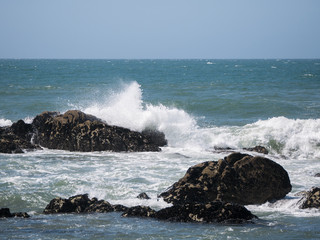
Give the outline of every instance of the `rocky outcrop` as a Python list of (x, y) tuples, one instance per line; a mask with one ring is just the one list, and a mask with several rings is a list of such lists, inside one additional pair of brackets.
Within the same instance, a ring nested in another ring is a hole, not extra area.
[(253, 214), (244, 207), (239, 205), (217, 201), (204, 204), (199, 204), (197, 203), (193, 204), (177, 205), (156, 211), (147, 206), (142, 206), (126, 207), (122, 205), (112, 205), (108, 202), (103, 200), (98, 200), (95, 198), (89, 199), (87, 194), (82, 195), (77, 195), (66, 199), (58, 198), (52, 199), (43, 212), (46, 214), (63, 213), (92, 213), (96, 212), (103, 213), (118, 211), (123, 212), (122, 217), (136, 217), (153, 218), (161, 220), (184, 222), (217, 222), (238, 223), (242, 223), (257, 218)]
[(315, 187), (308, 191), (303, 194), (305, 196), (299, 201), (300, 205), (301, 203), (300, 208), (304, 209), (309, 208), (315, 208), (320, 209), (320, 189), (319, 187)]
[(233, 153), (228, 156), (218, 161), (210, 161), (199, 164), (189, 168), (186, 174), (168, 190), (160, 194), (165, 201), (177, 205), (181, 205), (191, 203), (205, 203), (218, 200), (220, 201), (236, 203), (241, 205), (256, 204), (261, 204), (266, 202), (283, 198), (292, 188), (288, 174), (280, 165), (269, 159), (260, 156), (254, 157), (247, 154)]
[[(42, 146), (52, 149), (58, 149), (74, 151), (81, 151), (85, 152), (94, 151), (114, 151), (118, 152), (123, 151), (160, 151), (160, 146), (155, 143), (150, 135), (147, 135), (124, 128), (115, 126), (111, 126), (99, 119), (95, 117), (76, 110), (70, 110), (63, 114), (59, 114), (56, 112), (45, 112), (39, 115), (34, 119), (32, 124), (36, 132), (36, 137), (34, 141)], [(160, 136), (164, 138), (164, 134)], [(165, 139), (161, 142), (165, 143)]]
[(63, 114), (56, 112), (44, 112), (36, 116), (31, 124), (27, 124), (20, 120), (10, 127), (0, 128), (0, 152), (5, 153), (23, 153), (23, 149), (29, 150), (39, 148), (39, 145), (51, 149), (88, 152), (95, 151), (112, 151), (119, 152), (124, 151), (128, 152), (135, 151), (160, 151), (160, 147), (167, 144), (164, 134), (155, 130), (146, 130), (141, 133), (124, 128), (115, 126), (111, 126), (96, 117), (77, 110), (70, 110)]
[(9, 218), (14, 217), (27, 218), (31, 217), (25, 212), (11, 213), (9, 208), (1, 208), (0, 211), (0, 218)]

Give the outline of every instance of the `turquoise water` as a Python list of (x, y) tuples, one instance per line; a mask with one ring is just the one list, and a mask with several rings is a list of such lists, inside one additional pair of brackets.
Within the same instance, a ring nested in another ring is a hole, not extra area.
[[(320, 185), (320, 179), (313, 176), (320, 171), (320, 60), (44, 60), (4, 60), (0, 61), (0, 126), (10, 125), (19, 118), (29, 122), (42, 111), (51, 110), (63, 112), (70, 109), (78, 109), (97, 116), (109, 123), (140, 131), (149, 126), (165, 132), (169, 144), (159, 153), (75, 153), (53, 150), (46, 150), (14, 155), (0, 154), (0, 207), (8, 207), (13, 211), (27, 211), (32, 219), (0, 219), (0, 239), (199, 239), (254, 239), (319, 239), (320, 210), (299, 210), (296, 193)], [(228, 153), (214, 153), (214, 147), (228, 147), (239, 149), (256, 145), (266, 146), (270, 151), (269, 157), (283, 166), (289, 173), (293, 189), (284, 200), (247, 208), (261, 218), (254, 225), (230, 226), (211, 224), (183, 224), (133, 218), (122, 218), (118, 213), (85, 215), (43, 215), (42, 211), (53, 197), (67, 197), (77, 194), (89, 193), (89, 197), (95, 197), (130, 206), (141, 204), (157, 209), (168, 205), (155, 197), (180, 178), (190, 166), (204, 161), (221, 159)], [(153, 198), (148, 201), (135, 198), (140, 192), (146, 192)]]

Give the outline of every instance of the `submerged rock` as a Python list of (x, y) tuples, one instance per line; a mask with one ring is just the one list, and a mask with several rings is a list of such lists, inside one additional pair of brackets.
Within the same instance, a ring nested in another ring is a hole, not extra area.
[(140, 193), (137, 197), (137, 198), (142, 199), (147, 199), (145, 200), (152, 199), (144, 192), (142, 193)]
[(259, 153), (267, 154), (269, 153), (268, 151), (265, 147), (261, 146), (256, 146), (253, 148), (244, 148), (244, 150), (251, 151)]
[(205, 203), (218, 200), (220, 201), (236, 203), (241, 205), (256, 204), (261, 204), (266, 202), (283, 198), (292, 188), (288, 174), (280, 165), (269, 159), (260, 156), (254, 157), (247, 154), (233, 153), (228, 156), (218, 161), (209, 161), (190, 167), (184, 177), (172, 185), (170, 189), (159, 195), (167, 202), (176, 205), (181, 205), (191, 203)]
[(1, 208), (0, 211), (0, 218), (9, 218), (14, 217), (29, 218), (30, 216), (25, 212), (11, 213), (9, 208)]
[(148, 135), (117, 126), (111, 126), (94, 116), (75, 110), (70, 110), (63, 114), (60, 114), (56, 112), (45, 112), (39, 115), (34, 119), (32, 124), (36, 132), (36, 136), (34, 141), (42, 146), (52, 149), (56, 149), (87, 152), (94, 151), (114, 151), (118, 152), (123, 151), (160, 151), (160, 143), (164, 144), (165, 140), (164, 135), (158, 133), (158, 137)]
[(309, 208), (315, 208), (320, 209), (320, 188), (318, 187), (314, 187), (309, 191), (305, 192), (302, 199), (299, 202), (301, 203), (300, 208), (304, 209)]

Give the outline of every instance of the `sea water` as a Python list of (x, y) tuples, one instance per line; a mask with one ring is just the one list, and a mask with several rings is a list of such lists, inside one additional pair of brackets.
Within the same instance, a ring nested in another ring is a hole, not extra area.
[[(320, 239), (320, 211), (315, 209), (300, 210), (297, 193), (320, 185), (320, 178), (313, 176), (320, 171), (320, 60), (174, 60), (22, 60), (2, 59), (0, 63), (0, 126), (7, 126), (20, 119), (30, 123), (37, 114), (47, 110), (64, 112), (70, 109), (78, 109), (101, 118), (108, 123), (140, 131), (146, 128), (157, 129), (164, 132), (168, 141), (168, 146), (162, 148), (162, 152), (127, 153), (99, 152), (85, 153), (46, 149), (14, 155), (0, 154), (0, 207), (8, 207), (13, 212), (28, 212), (32, 217), (28, 219), (0, 219), (0, 239), (257, 239)], [(58, 197), (67, 198), (74, 195), (88, 193), (90, 198), (104, 199), (113, 204), (122, 204), (127, 206), (146, 205), (157, 210), (169, 205), (156, 197), (185, 174), (189, 167), (201, 162), (221, 159), (230, 153), (215, 151), (215, 148), (230, 148), (244, 152), (242, 148), (264, 145), (270, 152), (268, 157), (281, 165), (288, 171), (293, 188), (285, 199), (260, 205), (245, 206), (260, 218), (254, 224), (234, 225), (177, 223), (139, 218), (124, 218), (118, 213), (43, 215), (42, 211), (52, 198)], [(142, 192), (146, 192), (152, 200), (141, 200), (135, 197)]]

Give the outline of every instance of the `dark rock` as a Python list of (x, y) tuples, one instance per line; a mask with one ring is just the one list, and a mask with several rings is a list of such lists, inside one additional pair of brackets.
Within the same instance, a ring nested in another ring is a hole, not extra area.
[(283, 198), (292, 188), (288, 174), (280, 165), (269, 159), (262, 157), (255, 157), (245, 154), (237, 153), (233, 153), (222, 160), (205, 162), (189, 168), (186, 174), (168, 190), (160, 194), (166, 202), (183, 205), (189, 203), (205, 203), (220, 200), (218, 201), (230, 202), (244, 205), (253, 204), (261, 204), (266, 202)]
[(36, 133), (35, 142), (50, 149), (56, 149), (87, 152), (92, 151), (114, 151), (118, 152), (123, 151), (160, 151), (160, 147), (159, 143), (163, 143), (164, 135), (161, 133), (147, 134), (147, 135), (124, 128), (115, 126), (111, 126), (99, 119), (91, 115), (75, 110), (70, 110), (63, 114), (59, 114), (58, 112), (45, 112), (39, 115), (34, 119), (32, 124)]
[[(243, 223), (256, 218), (253, 214), (244, 207), (236, 204), (227, 203), (219, 201), (211, 202), (205, 204), (197, 203), (177, 205), (156, 211), (147, 206), (136, 206), (128, 208), (122, 205), (112, 205), (108, 202), (103, 200), (98, 200), (95, 198), (89, 199), (87, 194), (82, 195), (77, 195), (66, 199), (56, 198), (50, 201), (44, 211), (45, 214), (60, 213), (95, 213), (93, 212), (104, 213), (118, 211), (123, 212), (122, 217), (136, 217), (153, 218), (161, 220), (184, 222), (212, 222), (235, 223)], [(1, 209), (0, 216), (9, 216), (10, 214), (9, 210)]]
[(9, 208), (1, 208), (0, 211), (0, 218), (5, 218), (12, 217), (12, 215)]
[(71, 197), (68, 199), (56, 198), (50, 201), (50, 202), (46, 207), (44, 211), (45, 214), (62, 213), (78, 213), (85, 212), (85, 211), (90, 205), (95, 203), (97, 199), (92, 199), (92, 200), (88, 198), (88, 194), (84, 194), (82, 195), (78, 195)]
[(320, 173), (317, 173), (313, 176), (316, 177), (320, 177)]
[(84, 194), (80, 195), (73, 196), (67, 199), (57, 198), (53, 199), (46, 207), (43, 212), (46, 214), (63, 213), (94, 213), (92, 212), (103, 213), (117, 211), (125, 211), (129, 208), (121, 205), (112, 205), (108, 202), (104, 200), (99, 200), (96, 198), (89, 199), (88, 194)]
[(150, 129), (147, 129), (143, 131), (142, 130), (142, 134), (148, 138), (150, 142), (151, 142), (159, 146), (163, 146), (167, 145), (167, 139), (166, 141), (164, 133), (159, 131)]
[(310, 190), (311, 191), (306, 192), (306, 193), (302, 199), (299, 201), (300, 205), (301, 203), (300, 208), (304, 209), (309, 208), (315, 208), (320, 209), (320, 189), (319, 187), (315, 187)]
[(124, 206), (120, 204), (115, 204), (117, 205), (112, 205), (113, 208), (115, 212), (124, 212), (128, 210), (128, 207)]
[(25, 212), (11, 213), (9, 208), (1, 208), (0, 211), (0, 218), (9, 218), (14, 217), (29, 218), (30, 216)]
[(266, 154), (268, 154), (268, 151), (265, 147), (261, 146), (256, 146), (253, 148), (244, 148), (244, 150), (256, 152)]
[(36, 149), (38, 147), (37, 146), (31, 143), (32, 131), (32, 126), (29, 124), (25, 124), (23, 120), (19, 120), (18, 122), (14, 123), (13, 123), (11, 127), (0, 127), (0, 152), (3, 153), (24, 153), (23, 149), (30, 150)]
[(137, 197), (137, 198), (142, 199), (152, 199), (144, 192), (142, 193), (140, 193)]
[(156, 218), (162, 220), (174, 221), (183, 222), (213, 222), (236, 223), (243, 223), (258, 217), (254, 215), (244, 207), (236, 204), (226, 203), (218, 201), (210, 202), (206, 204), (196, 204), (174, 205), (174, 206), (159, 210), (155, 215)]
[(149, 207), (145, 206), (134, 206), (136, 207), (131, 207), (126, 210), (122, 215), (124, 217), (154, 217), (156, 213), (157, 212)]
[(114, 211), (114, 207), (108, 202), (103, 200), (98, 200), (100, 201), (95, 201), (89, 205), (89, 206), (85, 208), (83, 212), (91, 213), (92, 212), (104, 213), (108, 212), (112, 212)]

